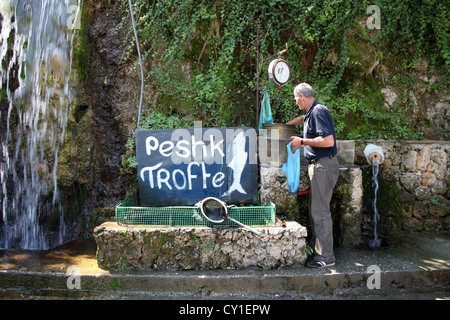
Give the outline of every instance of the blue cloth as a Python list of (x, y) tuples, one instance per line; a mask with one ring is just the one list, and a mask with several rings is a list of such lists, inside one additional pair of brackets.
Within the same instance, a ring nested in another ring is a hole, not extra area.
[(265, 86), (263, 89), (264, 94), (263, 95), (263, 99), (261, 103), (260, 113), (259, 128), (257, 129), (261, 130), (263, 129), (262, 124), (265, 123), (273, 123), (272, 111), (271, 110), (270, 97), (267, 91)]
[(295, 153), (292, 153), (291, 146), (291, 142), (287, 146), (287, 152), (288, 156), (287, 163), (283, 163), (282, 169), (285, 174), (287, 178), (288, 186), (288, 190), (292, 195), (296, 195), (298, 192), (300, 180), (300, 148), (296, 149)]

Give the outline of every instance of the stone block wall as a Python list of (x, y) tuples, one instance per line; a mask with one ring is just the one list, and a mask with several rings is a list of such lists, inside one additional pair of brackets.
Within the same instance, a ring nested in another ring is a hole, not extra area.
[(368, 140), (356, 142), (356, 150), (355, 163), (367, 169), (368, 165), (363, 152), (366, 145), (372, 143), (383, 147), (385, 159), (380, 168), (379, 175), (380, 179), (379, 202), (383, 210), (379, 210), (386, 231), (403, 231), (416, 232), (420, 231), (431, 232), (448, 232), (450, 228), (450, 192), (449, 188), (450, 176), (449, 156), (450, 152), (450, 141), (405, 141)]
[[(298, 214), (299, 204), (297, 200), (297, 195), (293, 195), (288, 192), (287, 179), (281, 167), (265, 164), (261, 164), (260, 169), (261, 184), (260, 189), (260, 197), (261, 203), (265, 204), (268, 200), (274, 202), (277, 208), (277, 213), (281, 215), (285, 215), (298, 220)], [(355, 141), (351, 140), (337, 140), (338, 156), (337, 154), (341, 169), (354, 168), (351, 170), (359, 170), (354, 166), (355, 152)], [(303, 145), (300, 149), (301, 170), (299, 191), (304, 191), (309, 189), (310, 185), (308, 174), (308, 165), (304, 156), (304, 148)], [(346, 181), (345, 183), (353, 184), (353, 178), (348, 179), (340, 179), (340, 181)], [(352, 188), (360, 188), (360, 184)], [(348, 187), (344, 189), (351, 190)], [(338, 185), (341, 183), (338, 181)]]
[[(335, 231), (334, 237), (337, 244), (344, 246), (358, 245), (361, 240), (361, 218), (363, 194), (362, 175), (360, 168), (354, 165), (355, 153), (355, 141), (351, 140), (337, 140), (338, 158), (340, 165), (340, 173), (331, 204)], [(260, 175), (261, 179), (260, 192), (261, 203), (266, 203), (268, 200), (276, 204), (277, 211), (277, 215), (309, 225), (309, 217), (307, 209), (308, 195), (298, 197), (289, 193), (287, 185), (287, 179), (282, 169), (278, 167), (265, 164), (260, 166)], [(303, 156), (303, 147), (301, 147), (301, 167), (299, 191), (305, 191), (310, 188), (310, 184), (308, 174), (308, 165)]]
[[(299, 205), (297, 199), (297, 195), (290, 194), (288, 190), (287, 179), (281, 167), (268, 166), (260, 166), (260, 173), (261, 180), (260, 191), (260, 198), (262, 205), (270, 201), (276, 205), (276, 209), (277, 215), (284, 215), (296, 220), (299, 221), (298, 217)], [(307, 174), (307, 167), (301, 165), (300, 184), (299, 190), (301, 191), (309, 189), (309, 180)]]
[[(377, 208), (381, 217), (381, 222), (378, 226), (380, 233), (399, 232), (450, 232), (450, 192), (449, 188), (450, 174), (450, 142), (444, 141), (392, 141), (380, 140), (338, 141), (338, 153), (341, 166), (340, 175), (332, 200), (332, 212), (335, 225), (335, 239), (338, 245), (359, 245), (364, 235), (371, 237), (373, 233), (373, 207), (374, 191), (372, 183), (372, 167), (368, 164), (363, 151), (368, 143), (372, 143), (383, 147), (385, 159), (380, 167), (378, 176), (379, 188), (377, 195)], [(281, 168), (266, 165), (260, 167), (261, 183), (260, 195), (262, 201), (270, 200), (277, 205), (277, 215), (283, 215), (296, 221), (308, 220), (307, 213), (307, 196), (298, 197), (287, 192), (287, 179)], [(300, 191), (310, 189), (306, 163), (301, 150), (301, 159)]]
[(303, 265), (306, 260), (306, 228), (295, 222), (288, 222), (285, 227), (278, 226), (268, 227), (252, 227), (262, 234), (257, 235), (243, 228), (233, 228), (220, 226), (214, 227), (162, 227), (140, 226), (121, 226), (116, 223), (107, 222), (94, 229), (94, 236), (98, 247), (97, 254), (98, 265), (103, 269), (112, 270), (154, 270), (209, 269), (240, 269), (249, 267), (276, 268), (284, 266)]
[(338, 245), (345, 246), (355, 246), (360, 244), (361, 240), (361, 230), (363, 203), (363, 186), (362, 171), (358, 166), (340, 167), (340, 174), (333, 195), (331, 205), (331, 209), (334, 222), (335, 241)]
[[(363, 201), (362, 173), (359, 167), (353, 165), (351, 166), (341, 166), (340, 171), (339, 178), (336, 185), (331, 206), (335, 228), (335, 241), (340, 245), (345, 246), (358, 245), (361, 240), (361, 216)], [(306, 209), (308, 201), (308, 195), (300, 196), (290, 194), (287, 188), (287, 179), (281, 168), (270, 166), (260, 167), (261, 181), (261, 186), (260, 193), (262, 204), (269, 200), (276, 205), (277, 215), (297, 221), (309, 221), (308, 213)], [(308, 190), (310, 186), (308, 177), (307, 166), (302, 166), (300, 177), (300, 191)]]

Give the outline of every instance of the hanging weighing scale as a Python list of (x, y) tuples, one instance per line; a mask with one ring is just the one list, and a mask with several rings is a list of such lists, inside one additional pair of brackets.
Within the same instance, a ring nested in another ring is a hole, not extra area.
[(276, 84), (278, 88), (279, 89), (289, 81), (290, 77), (290, 70), (289, 66), (285, 60), (279, 58), (272, 61), (269, 65), (268, 70), (269, 78), (272, 82)]
[[(261, 61), (261, 64), (270, 59), (273, 59), (276, 55), (278, 58), (271, 61), (268, 67), (268, 74), (270, 81), (276, 85), (278, 90), (279, 95), (281, 95), (282, 86), (286, 84), (289, 80), (291, 75), (290, 68), (288, 64), (285, 60), (280, 57), (287, 52), (288, 48), (288, 44), (286, 42), (286, 48), (278, 53), (273, 55), (268, 58)], [(262, 123), (273, 123), (272, 114), (270, 110), (270, 102), (266, 102), (264, 108), (269, 109), (266, 111), (263, 110), (263, 103), (266, 101), (270, 101), (267, 92), (264, 86), (265, 98), (261, 103), (260, 112), (257, 112), (257, 119), (259, 119), (258, 127), (261, 131), (262, 127)], [(259, 73), (258, 71), (257, 86), (257, 90), (259, 93)], [(257, 97), (257, 103), (259, 108), (259, 101), (258, 92)]]

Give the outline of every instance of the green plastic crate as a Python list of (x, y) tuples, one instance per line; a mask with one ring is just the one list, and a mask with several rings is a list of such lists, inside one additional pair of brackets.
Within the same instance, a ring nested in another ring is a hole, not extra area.
[[(137, 193), (134, 192), (116, 206), (115, 214), (117, 223), (121, 225), (138, 225), (161, 226), (213, 226), (218, 224), (213, 223), (206, 220), (201, 213), (200, 209), (194, 206), (149, 207), (139, 207)], [(269, 206), (264, 206), (230, 207), (227, 214), (232, 218), (248, 226), (275, 226), (276, 207), (272, 202)], [(219, 225), (237, 226), (234, 222), (227, 220)]]

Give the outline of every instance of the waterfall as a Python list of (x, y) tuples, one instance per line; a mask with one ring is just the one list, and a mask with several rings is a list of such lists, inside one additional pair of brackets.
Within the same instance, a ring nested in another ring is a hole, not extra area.
[[(69, 80), (71, 72), (72, 46), (75, 28), (80, 14), (81, 0), (0, 0), (1, 30), (0, 72), (2, 76), (1, 89), (0, 129), (1, 141), (1, 193), (2, 221), (0, 235), (0, 248), (45, 249), (63, 243), (65, 231), (64, 215), (57, 183), (58, 156), (64, 137), (72, 98), (69, 86)], [(59, 229), (56, 235), (50, 235), (39, 222), (55, 212), (59, 214)]]

